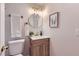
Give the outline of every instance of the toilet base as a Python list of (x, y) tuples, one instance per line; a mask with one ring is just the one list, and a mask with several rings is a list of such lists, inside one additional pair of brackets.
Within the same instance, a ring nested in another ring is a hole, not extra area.
[(21, 54), (17, 54), (19, 55), (13, 55), (16, 56), (24, 56)]

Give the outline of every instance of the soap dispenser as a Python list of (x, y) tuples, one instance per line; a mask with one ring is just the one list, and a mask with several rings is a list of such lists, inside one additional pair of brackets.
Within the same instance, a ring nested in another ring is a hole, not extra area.
[(41, 30), (40, 32), (40, 36), (42, 36), (43, 35)]

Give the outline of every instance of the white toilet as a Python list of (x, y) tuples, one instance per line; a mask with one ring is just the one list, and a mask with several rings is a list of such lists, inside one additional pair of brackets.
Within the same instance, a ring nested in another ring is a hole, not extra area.
[(9, 50), (9, 55), (14, 56), (24, 56), (21, 54), (23, 50), (24, 44), (25, 39), (21, 39), (19, 40), (10, 41), (8, 42)]

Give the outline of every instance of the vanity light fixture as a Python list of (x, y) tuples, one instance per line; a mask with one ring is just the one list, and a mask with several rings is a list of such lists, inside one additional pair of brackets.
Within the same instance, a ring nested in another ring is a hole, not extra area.
[(43, 11), (45, 8), (45, 6), (40, 4), (33, 4), (32, 7), (33, 10), (36, 11)]
[(32, 11), (32, 15), (33, 13), (40, 14), (45, 10), (45, 4), (37, 3), (28, 4), (30, 5), (30, 14)]

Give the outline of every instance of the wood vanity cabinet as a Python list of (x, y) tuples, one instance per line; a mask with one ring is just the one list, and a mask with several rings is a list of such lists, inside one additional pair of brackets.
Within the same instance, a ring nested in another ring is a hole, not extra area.
[(44, 39), (40, 39), (34, 40), (30, 39), (30, 55), (33, 56), (49, 56), (50, 55), (49, 51), (50, 53), (49, 47), (50, 49), (49, 43), (50, 45), (50, 39), (48, 38), (42, 38)]

